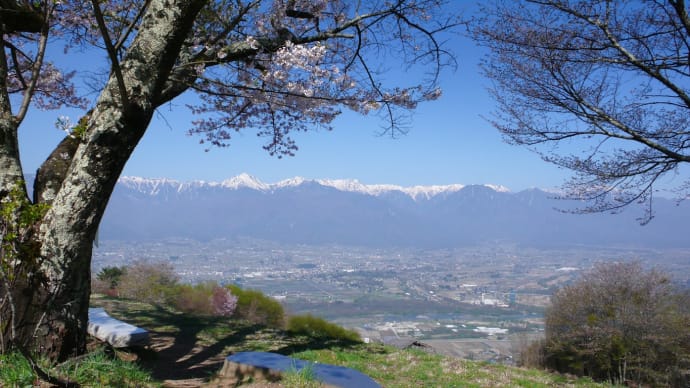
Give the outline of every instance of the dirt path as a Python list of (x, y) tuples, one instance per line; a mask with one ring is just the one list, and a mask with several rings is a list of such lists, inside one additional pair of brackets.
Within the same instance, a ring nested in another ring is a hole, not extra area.
[[(118, 357), (127, 361), (137, 360), (151, 375), (157, 381), (162, 381), (164, 387), (183, 387), (218, 386), (206, 384), (222, 367), (227, 356), (232, 353), (246, 348), (246, 341), (258, 340), (276, 345), (282, 344), (274, 332), (259, 333), (257, 327), (252, 325), (240, 325), (222, 330), (218, 333), (204, 333), (205, 328), (224, 327), (215, 323), (210, 325), (207, 319), (175, 313), (162, 308), (126, 300), (111, 299), (92, 297), (92, 307), (103, 307), (115, 318), (149, 330), (150, 344), (146, 348), (129, 351), (115, 351)], [(281, 387), (281, 384), (241, 385), (245, 387)]]
[(222, 367), (226, 354), (208, 354), (208, 348), (198, 345), (196, 338), (183, 335), (174, 336), (167, 333), (160, 333), (152, 332), (150, 348), (140, 353), (142, 365), (151, 372), (153, 378), (164, 382), (164, 387), (198, 387), (203, 385), (205, 381)]
[[(197, 344), (197, 339), (183, 336), (174, 336), (164, 333), (151, 333), (151, 342), (149, 348), (138, 352), (134, 357), (139, 357), (143, 366), (151, 372), (152, 377), (163, 382), (164, 387), (173, 388), (216, 387), (219, 385), (207, 383), (210, 377), (220, 370), (227, 354), (217, 354), (207, 357), (208, 348)], [(276, 388), (283, 387), (281, 383), (257, 382), (241, 385), (247, 388)], [(121, 358), (128, 358), (125, 353)]]

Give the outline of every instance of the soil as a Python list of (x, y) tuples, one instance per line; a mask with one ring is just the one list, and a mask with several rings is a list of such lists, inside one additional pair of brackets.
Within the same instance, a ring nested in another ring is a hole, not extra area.
[[(151, 371), (152, 377), (159, 381), (163, 381), (163, 386), (171, 388), (214, 387), (224, 386), (207, 382), (211, 377), (222, 368), (226, 355), (225, 353), (209, 354), (211, 349), (198, 344), (196, 338), (182, 335), (174, 336), (167, 333), (150, 332), (150, 345), (146, 348), (132, 352), (122, 351), (117, 353), (118, 357), (127, 360), (139, 359), (143, 367)], [(271, 382), (255, 382), (241, 385), (242, 387), (261, 388), (274, 388), (283, 387), (281, 383)]]

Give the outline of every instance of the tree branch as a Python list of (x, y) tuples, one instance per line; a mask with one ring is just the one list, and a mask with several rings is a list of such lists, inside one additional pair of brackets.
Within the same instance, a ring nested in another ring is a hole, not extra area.
[(98, 0), (91, 0), (92, 5), (94, 10), (94, 14), (109, 57), (111, 62), (112, 71), (116, 78), (120, 95), (122, 106), (128, 106), (129, 104), (126, 87), (117, 55), (117, 51), (113, 45), (108, 32)]
[(150, 3), (151, 0), (146, 0), (139, 10), (136, 16), (135, 16), (127, 27), (117, 43), (114, 45), (113, 49), (115, 53), (118, 53), (123, 46), (126, 41), (133, 30), (135, 29), (136, 25), (142, 17)]
[(19, 108), (16, 117), (17, 122), (21, 124), (27, 113), (37, 85), (41, 69), (43, 65), (45, 53), (47, 45), (49, 30), (48, 32), (49, 25), (48, 20), (49, 10), (49, 6), (46, 4), (44, 18), (45, 22), (40, 32), (40, 38), (37, 50), (36, 58), (32, 65), (32, 73), (30, 82), (23, 94), (23, 98), (22, 103)]
[(10, 34), (19, 32), (36, 33), (40, 32), (44, 27), (46, 20), (45, 15), (40, 13), (39, 10), (28, 4), (22, 4), (14, 0), (0, 0), (0, 21), (4, 26), (4, 32)]

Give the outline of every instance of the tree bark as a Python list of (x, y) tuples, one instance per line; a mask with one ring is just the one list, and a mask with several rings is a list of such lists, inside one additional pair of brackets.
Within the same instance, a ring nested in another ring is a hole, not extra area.
[[(23, 179), (23, 174), (19, 154), (18, 138), (17, 134), (18, 124), (12, 113), (10, 98), (7, 89), (7, 78), (8, 72), (7, 61), (4, 48), (0, 52), (0, 173), (0, 199), (4, 198), (18, 181)], [(0, 48), (4, 43), (4, 38), (0, 35)], [(0, 26), (0, 31), (4, 36), (3, 26)]]
[[(88, 121), (85, 137), (78, 146), (71, 163), (56, 194), (47, 196), (52, 200), (51, 208), (43, 219), (36, 237), (40, 247), (37, 282), (41, 285), (30, 296), (29, 310), (17, 340), (32, 350), (59, 361), (85, 352), (87, 320), (90, 290), (92, 244), (100, 221), (119, 175), (135, 147), (145, 132), (153, 115), (163, 87), (197, 16), (206, 1), (172, 0), (153, 0), (143, 18), (138, 34), (119, 65), (126, 85), (127, 96), (123, 96), (113, 75), (102, 92)], [(55, 173), (52, 178), (59, 180), (63, 174)]]

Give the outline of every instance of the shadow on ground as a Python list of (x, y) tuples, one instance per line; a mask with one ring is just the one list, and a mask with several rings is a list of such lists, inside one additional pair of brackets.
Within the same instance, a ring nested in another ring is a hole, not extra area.
[(151, 342), (149, 347), (135, 350), (140, 365), (151, 372), (153, 378), (160, 381), (172, 381), (193, 380), (197, 384), (203, 381), (208, 381), (222, 367), (226, 357), (231, 354), (244, 351), (267, 351), (287, 355), (306, 350), (316, 350), (336, 347), (345, 348), (356, 344), (355, 343), (300, 336), (292, 336), (282, 331), (227, 318), (193, 316), (176, 312), (157, 306), (116, 299), (101, 299), (91, 303), (100, 307), (104, 307), (113, 317), (146, 329), (150, 332)]

